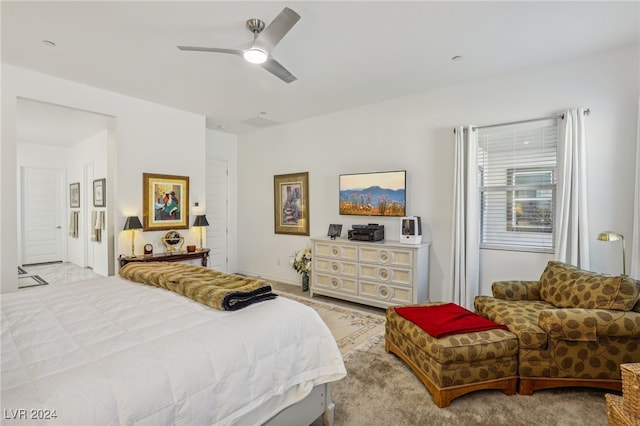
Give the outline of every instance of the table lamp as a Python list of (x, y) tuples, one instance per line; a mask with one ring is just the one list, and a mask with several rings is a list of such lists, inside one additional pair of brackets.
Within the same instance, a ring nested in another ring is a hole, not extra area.
[(200, 229), (200, 241), (199, 250), (203, 250), (202, 238), (203, 232), (203, 227), (209, 226), (209, 224), (206, 218), (206, 215), (196, 215), (195, 220), (193, 226), (195, 227), (199, 227)]
[(623, 235), (616, 232), (610, 231), (604, 231), (599, 234), (597, 239), (601, 241), (613, 241), (622, 240), (622, 256), (623, 272), (622, 276), (626, 276), (625, 247), (624, 239)]
[(143, 227), (138, 217), (136, 216), (129, 216), (126, 220), (124, 226), (124, 230), (131, 230), (131, 257), (135, 257), (134, 243), (135, 233), (135, 229), (142, 229)]

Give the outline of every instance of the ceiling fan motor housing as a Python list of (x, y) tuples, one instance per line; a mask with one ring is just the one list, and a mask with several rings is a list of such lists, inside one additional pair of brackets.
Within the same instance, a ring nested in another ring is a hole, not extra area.
[(246, 26), (250, 31), (256, 35), (263, 31), (265, 27), (265, 22), (259, 19), (255, 18), (254, 19), (250, 19), (246, 21)]

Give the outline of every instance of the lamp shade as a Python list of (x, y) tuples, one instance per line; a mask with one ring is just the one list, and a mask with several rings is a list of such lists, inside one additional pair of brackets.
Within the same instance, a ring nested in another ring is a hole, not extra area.
[(598, 236), (598, 240), (603, 241), (615, 241), (623, 239), (622, 235), (616, 232), (610, 231), (602, 231)]
[(195, 218), (195, 220), (193, 226), (197, 226), (200, 227), (205, 226), (209, 226), (209, 224), (206, 218), (206, 215), (197, 215)]
[(603, 241), (616, 241), (621, 240), (622, 244), (622, 259), (623, 271), (622, 276), (626, 276), (626, 264), (625, 245), (624, 238), (622, 234), (616, 232), (610, 231), (602, 231), (598, 236), (598, 240)]
[(136, 216), (130, 216), (126, 219), (123, 230), (127, 230), (142, 229), (143, 227), (138, 217)]

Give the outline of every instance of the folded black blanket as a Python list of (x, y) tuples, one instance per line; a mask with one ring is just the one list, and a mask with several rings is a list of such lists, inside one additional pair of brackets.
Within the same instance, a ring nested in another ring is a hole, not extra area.
[(266, 300), (274, 299), (278, 296), (273, 293), (270, 286), (261, 287), (251, 291), (227, 293), (222, 300), (222, 304), (223, 310), (234, 311), (245, 307), (251, 304)]

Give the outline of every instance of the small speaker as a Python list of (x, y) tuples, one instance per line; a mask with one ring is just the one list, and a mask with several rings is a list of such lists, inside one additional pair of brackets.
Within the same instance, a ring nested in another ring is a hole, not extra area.
[(409, 217), (401, 217), (401, 229), (400, 242), (408, 244), (420, 244), (422, 240), (422, 236), (421, 221), (420, 217), (416, 216)]

